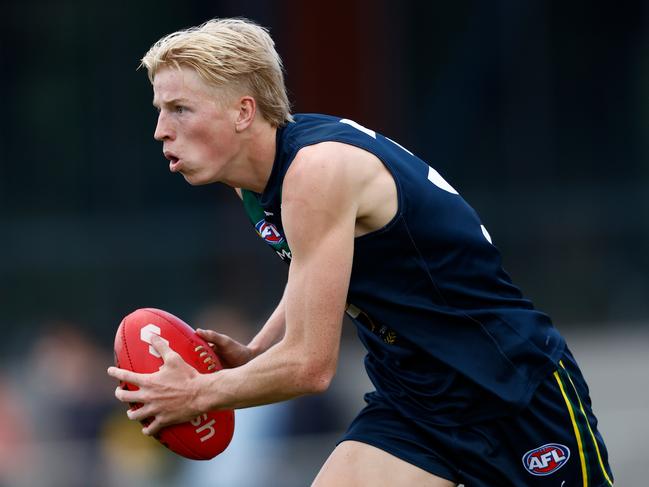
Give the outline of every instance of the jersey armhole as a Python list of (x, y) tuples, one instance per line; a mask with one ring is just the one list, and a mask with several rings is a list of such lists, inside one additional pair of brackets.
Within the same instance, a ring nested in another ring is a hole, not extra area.
[(405, 198), (399, 178), (395, 174), (395, 172), (391, 165), (378, 155), (367, 148), (356, 144), (349, 144), (364, 150), (371, 154), (379, 160), (387, 170), (395, 184), (397, 201), (397, 209), (394, 215), (384, 226), (355, 238), (357, 241), (379, 235), (390, 230), (399, 220), (405, 212)]

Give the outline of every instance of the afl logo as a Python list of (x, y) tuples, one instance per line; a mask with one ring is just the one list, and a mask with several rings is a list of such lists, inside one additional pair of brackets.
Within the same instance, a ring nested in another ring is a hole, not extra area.
[(282, 243), (284, 239), (277, 229), (273, 224), (269, 223), (264, 220), (260, 220), (255, 226), (256, 229), (260, 237), (264, 239), (268, 244), (276, 245)]
[(570, 451), (568, 447), (558, 444), (550, 443), (537, 448), (530, 451), (525, 454), (522, 459), (524, 465), (530, 474), (537, 476), (544, 476), (552, 474), (566, 464), (570, 456)]

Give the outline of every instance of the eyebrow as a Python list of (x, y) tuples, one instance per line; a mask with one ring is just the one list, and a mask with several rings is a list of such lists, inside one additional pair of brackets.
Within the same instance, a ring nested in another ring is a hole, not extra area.
[[(167, 100), (162, 102), (162, 105), (172, 105), (182, 103), (180, 104), (189, 102), (189, 100), (185, 98), (173, 98), (169, 100)], [(152, 105), (156, 108), (158, 108), (160, 104), (156, 103), (156, 102), (155, 98), (152, 102)]]

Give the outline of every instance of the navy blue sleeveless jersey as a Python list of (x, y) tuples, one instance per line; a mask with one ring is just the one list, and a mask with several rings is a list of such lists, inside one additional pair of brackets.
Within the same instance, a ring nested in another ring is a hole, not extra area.
[(565, 342), (546, 315), (534, 309), (530, 301), (525, 299), (501, 266), (501, 257), (476, 213), (432, 167), (395, 142), (350, 120), (315, 114), (300, 114), (290, 123), (278, 129), (276, 157), (269, 181), (262, 195), (243, 190), (244, 206), (259, 235), (286, 261), (290, 261), (290, 245), (283, 233), (281, 218), (281, 198), (283, 178), (300, 148), (326, 141), (346, 143), (366, 150), (381, 160), (393, 176), (398, 191), (398, 209), (394, 218), (383, 228), (355, 239), (347, 312), (357, 326), (359, 336), (368, 351), (365, 362), (367, 372), (381, 398), (405, 416), (431, 426), (464, 424), (502, 416), (525, 407), (541, 380), (554, 371), (565, 347)]

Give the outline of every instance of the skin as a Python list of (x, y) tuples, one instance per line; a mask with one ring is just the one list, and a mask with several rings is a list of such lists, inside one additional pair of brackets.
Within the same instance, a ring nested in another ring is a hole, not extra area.
[[(292, 250), (292, 260), (284, 296), (260, 332), (246, 346), (214, 331), (197, 329), (198, 334), (213, 346), (226, 368), (215, 374), (200, 374), (161, 340), (153, 336), (152, 343), (165, 362), (156, 374), (139, 374), (113, 367), (108, 368), (109, 376), (137, 385), (139, 390), (129, 392), (118, 387), (114, 393), (119, 401), (141, 403), (142, 408), (127, 411), (129, 419), (156, 418), (142, 433), (152, 436), (167, 425), (191, 420), (203, 412), (219, 409), (234, 409), (276, 402), (327, 390), (336, 370), (342, 324), (353, 258), (354, 238), (380, 228), (389, 222), (397, 211), (397, 193), (394, 181), (384, 165), (373, 155), (356, 147), (333, 142), (326, 142), (300, 149), (285, 177), (282, 195), (282, 219), (286, 236)], [(160, 111), (154, 137), (163, 143), (163, 151), (170, 162), (170, 171), (182, 174), (191, 185), (221, 182), (233, 187), (263, 192), (274, 162), (276, 128), (269, 124), (257, 110), (255, 98), (246, 94), (229, 94), (207, 84), (190, 68), (163, 67), (155, 74), (153, 104)], [(335, 449), (314, 482), (315, 486), (370, 485), (403, 485), (450, 486), (455, 484), (430, 474), (383, 451), (362, 443), (346, 441)]]

